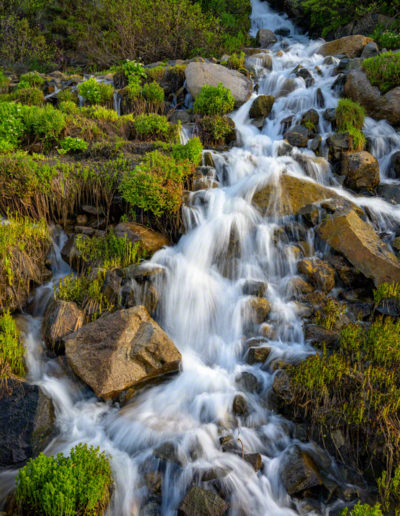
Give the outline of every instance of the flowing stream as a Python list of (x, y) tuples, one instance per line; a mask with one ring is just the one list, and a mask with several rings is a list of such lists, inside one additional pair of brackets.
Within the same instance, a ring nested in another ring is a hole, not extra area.
[[(174, 442), (176, 460), (162, 465), (161, 515), (174, 515), (191, 483), (200, 483), (202, 472), (212, 470), (220, 472), (219, 484), (230, 503), (230, 515), (258, 515), (287, 516), (307, 512), (285, 492), (280, 476), (281, 461), (296, 441), (290, 424), (267, 406), (267, 394), (271, 387), (274, 373), (268, 366), (275, 358), (294, 362), (314, 352), (304, 339), (300, 307), (294, 300), (290, 281), (296, 274), (297, 257), (290, 243), (276, 237), (282, 228), (296, 230), (294, 218), (262, 217), (250, 201), (255, 190), (268, 182), (278, 188), (279, 176), (284, 173), (306, 178), (330, 187), (369, 210), (377, 230), (390, 232), (394, 223), (400, 220), (400, 209), (378, 198), (355, 197), (341, 188), (324, 157), (316, 159), (311, 149), (295, 150), (289, 155), (280, 155), (283, 137), (282, 119), (294, 115), (293, 125), (307, 109), (315, 108), (320, 114), (320, 132), (323, 141), (332, 131), (330, 123), (323, 118), (324, 109), (336, 107), (338, 97), (332, 87), (336, 77), (332, 75), (337, 59), (328, 65), (315, 51), (321, 43), (301, 34), (287, 17), (278, 15), (264, 2), (253, 0), (251, 36), (255, 36), (259, 28), (286, 29), (286, 35), (269, 50), (273, 60), (272, 71), (265, 69), (259, 59), (253, 59), (257, 75), (258, 92), (232, 116), (237, 128), (239, 145), (224, 153), (213, 153), (217, 171), (218, 188), (193, 192), (183, 212), (187, 230), (177, 245), (161, 250), (153, 256), (150, 264), (164, 267), (165, 273), (157, 320), (174, 341), (183, 356), (180, 374), (160, 385), (148, 388), (123, 408), (97, 400), (90, 391), (62, 373), (57, 361), (46, 358), (40, 336), (40, 327), (46, 301), (51, 293), (51, 282), (36, 291), (34, 316), (25, 316), (27, 327), (26, 341), (29, 376), (54, 402), (59, 433), (45, 453), (67, 452), (80, 441), (100, 447), (111, 457), (115, 486), (108, 514), (116, 516), (156, 515), (144, 479), (145, 473), (157, 472), (161, 463), (152, 452), (162, 444)], [(390, 182), (387, 172), (390, 155), (400, 148), (400, 136), (388, 124), (367, 119), (364, 129), (372, 144), (372, 153), (379, 158), (383, 180)], [(268, 286), (266, 296), (272, 307), (269, 325), (249, 329), (249, 296), (244, 294), (250, 282), (265, 282)], [(261, 131), (250, 122), (249, 109), (257, 94), (277, 96), (272, 112)], [(256, 337), (259, 344), (267, 333), (264, 344), (272, 349), (267, 364), (249, 365), (246, 360), (247, 338)], [(58, 254), (62, 242), (55, 240), (53, 262), (54, 282), (70, 271)], [(247, 392), (238, 380), (242, 372), (251, 372), (258, 380), (258, 392)], [(240, 417), (232, 414), (233, 399), (239, 392), (247, 399), (248, 414)], [(258, 473), (241, 456), (241, 449), (246, 453), (261, 453), (264, 466)], [(311, 71), (315, 84), (307, 88), (304, 79), (295, 77), (292, 72), (298, 64)], [(0, 497), (12, 488), (15, 472), (5, 472), (0, 477)], [(222, 452), (220, 438), (230, 434), (240, 453)], [(279, 96), (289, 78), (294, 89), (287, 96)], [(305, 236), (312, 250), (314, 243), (312, 230)], [(299, 165), (298, 154), (303, 154), (305, 166)]]

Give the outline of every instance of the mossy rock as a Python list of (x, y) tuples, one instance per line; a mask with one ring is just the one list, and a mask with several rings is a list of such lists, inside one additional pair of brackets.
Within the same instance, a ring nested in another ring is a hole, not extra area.
[(253, 119), (269, 116), (273, 106), (275, 100), (276, 99), (272, 96), (261, 95), (255, 99), (250, 109), (249, 116)]

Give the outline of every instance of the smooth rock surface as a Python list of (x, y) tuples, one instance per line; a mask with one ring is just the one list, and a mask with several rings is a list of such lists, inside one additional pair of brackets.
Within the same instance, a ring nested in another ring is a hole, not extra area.
[(373, 39), (362, 35), (351, 35), (335, 40), (326, 43), (319, 48), (317, 52), (318, 53), (324, 56), (333, 56), (337, 55), (344, 54), (349, 58), (355, 58), (360, 56), (365, 46), (369, 43), (373, 42)]

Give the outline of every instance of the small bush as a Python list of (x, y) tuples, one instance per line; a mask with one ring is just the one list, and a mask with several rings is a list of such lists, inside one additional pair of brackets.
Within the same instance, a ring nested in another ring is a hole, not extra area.
[(82, 152), (86, 151), (88, 147), (88, 143), (84, 140), (79, 138), (67, 137), (59, 142), (60, 146), (58, 150), (59, 154), (76, 153)]
[(10, 374), (15, 374), (22, 377), (25, 373), (24, 356), (25, 350), (18, 330), (14, 320), (9, 311), (7, 311), (2, 315), (0, 317), (0, 384), (9, 378)]
[(163, 66), (156, 66), (154, 67), (148, 68), (146, 69), (146, 73), (148, 78), (159, 83), (161, 82), (165, 75), (167, 70), (167, 68)]
[(333, 330), (337, 325), (345, 312), (345, 307), (340, 303), (335, 300), (330, 299), (327, 303), (321, 310), (316, 313), (315, 323), (329, 330)]
[(140, 208), (145, 211), (149, 211), (158, 217), (164, 214), (174, 214), (178, 212), (182, 203), (183, 182), (185, 175), (185, 167), (181, 164), (177, 163), (172, 157), (165, 155), (158, 151), (154, 151), (145, 155), (143, 162), (133, 169), (125, 173), (120, 185), (120, 189), (122, 196), (128, 204), (135, 208)]
[(79, 84), (78, 89), (79, 93), (85, 100), (89, 104), (106, 104), (111, 102), (113, 98), (114, 90), (113, 85), (98, 82), (95, 78), (91, 78)]
[(65, 89), (59, 92), (58, 91), (57, 98), (59, 103), (64, 102), (72, 102), (76, 104), (78, 103), (78, 98), (75, 92), (74, 92), (69, 89)]
[(62, 112), (66, 114), (76, 114), (80, 113), (80, 109), (77, 105), (77, 104), (72, 101), (67, 100), (69, 101), (63, 101), (59, 102), (58, 107), (58, 109)]
[(239, 52), (241, 53), (234, 53), (231, 55), (226, 63), (227, 67), (231, 69), (239, 70), (243, 70), (245, 66), (245, 58), (246, 56), (244, 52)]
[(185, 145), (179, 144), (173, 145), (170, 151), (173, 158), (177, 161), (181, 161), (188, 160), (196, 166), (200, 165), (202, 158), (203, 145), (198, 137), (196, 137), (189, 140)]
[(361, 131), (352, 126), (349, 126), (346, 131), (342, 132), (347, 132), (350, 136), (350, 146), (349, 150), (354, 151), (360, 151), (364, 150), (366, 143), (366, 139), (364, 133)]
[(79, 444), (71, 450), (69, 458), (59, 453), (56, 457), (41, 454), (28, 462), (18, 473), (17, 477), (16, 502), (23, 515), (37, 514), (65, 516), (81, 515), (94, 516), (103, 512), (109, 502), (112, 479), (110, 464), (104, 453), (97, 448), (89, 447), (85, 444)]
[(379, 503), (372, 507), (369, 505), (362, 505), (359, 501), (353, 508), (349, 513), (348, 507), (340, 513), (340, 516), (383, 516)]
[(400, 284), (395, 282), (391, 283), (384, 283), (379, 286), (374, 292), (374, 301), (377, 306), (382, 300), (389, 299), (396, 299), (400, 304)]
[(128, 85), (125, 89), (130, 100), (134, 101), (141, 98), (143, 93), (143, 91), (142, 86), (137, 82), (133, 82), (135, 83), (128, 84)]
[(146, 71), (142, 63), (132, 60), (126, 60), (120, 67), (125, 74), (128, 79), (129, 84), (141, 82), (139, 81), (146, 78)]
[(0, 102), (0, 139), (3, 143), (3, 149), (7, 149), (11, 150), (16, 148), (22, 139), (25, 129), (25, 125), (23, 121), (24, 111), (24, 107), (18, 104), (7, 102)]
[(15, 101), (28, 105), (33, 106), (42, 106), (44, 103), (44, 95), (41, 89), (34, 87), (29, 87), (25, 88), (19, 88), (13, 92), (12, 97)]
[(384, 48), (388, 50), (395, 50), (400, 48), (400, 33), (394, 27), (390, 27), (386, 28), (382, 26), (377, 26), (371, 36), (376, 42), (380, 48)]
[(230, 118), (217, 115), (213, 116), (204, 116), (198, 123), (200, 130), (202, 140), (205, 145), (216, 145), (229, 143), (235, 139), (235, 127), (233, 122)]
[(18, 85), (17, 86), (18, 89), (23, 88), (27, 88), (40, 87), (44, 85), (45, 84), (45, 80), (44, 79), (39, 73), (35, 72), (30, 72), (20, 76), (20, 80)]
[(168, 122), (166, 117), (158, 114), (143, 114), (136, 117), (133, 122), (133, 128), (135, 136), (139, 139), (144, 140), (150, 140), (173, 141), (177, 139), (178, 135), (178, 130), (177, 126), (173, 126)]
[(352, 126), (359, 130), (362, 130), (364, 124), (365, 118), (365, 109), (359, 104), (355, 102), (350, 99), (340, 99), (337, 106), (336, 111), (336, 123), (338, 130), (347, 130), (348, 126)]
[(0, 69), (0, 93), (7, 93), (10, 81), (10, 79), (4, 74), (3, 70)]
[(32, 106), (24, 112), (24, 123), (26, 132), (33, 138), (42, 138), (46, 144), (50, 143), (56, 140), (65, 127), (66, 125), (65, 115), (50, 104), (43, 107)]
[(117, 113), (113, 110), (99, 105), (94, 105), (96, 106), (91, 106), (82, 108), (82, 113), (91, 118), (95, 120), (111, 122), (117, 122), (119, 118)]
[(148, 83), (143, 86), (143, 95), (145, 99), (149, 102), (155, 103), (159, 103), (161, 104), (164, 100), (164, 91), (161, 87), (157, 82), (151, 82), (153, 83)]
[(400, 53), (394, 53), (390, 51), (368, 59), (364, 60), (362, 66), (367, 75), (372, 85), (377, 86), (383, 94), (400, 85)]
[(221, 82), (217, 87), (206, 85), (203, 86), (199, 94), (195, 100), (193, 108), (194, 113), (197, 113), (203, 115), (223, 115), (230, 112), (234, 109), (235, 102), (234, 98), (229, 89), (225, 88)]

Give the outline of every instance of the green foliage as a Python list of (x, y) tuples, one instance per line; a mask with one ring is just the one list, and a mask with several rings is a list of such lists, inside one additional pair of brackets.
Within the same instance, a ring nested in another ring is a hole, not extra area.
[(73, 92), (68, 88), (58, 92), (57, 97), (59, 103), (66, 102), (72, 102), (76, 104), (77, 104), (78, 100), (77, 94)]
[(353, 508), (349, 513), (348, 507), (340, 513), (340, 516), (383, 516), (379, 503), (374, 506), (366, 505), (367, 504), (362, 505), (359, 501)]
[(82, 108), (81, 112), (85, 115), (95, 120), (111, 122), (117, 122), (119, 118), (117, 113), (113, 110), (99, 105), (93, 105), (95, 106), (90, 106)]
[(364, 150), (366, 143), (366, 139), (364, 133), (358, 129), (352, 126), (348, 126), (346, 130), (341, 132), (346, 132), (350, 135), (351, 139), (351, 146), (349, 150), (356, 151), (360, 151)]
[(12, 95), (13, 100), (20, 103), (29, 105), (40, 106), (44, 105), (44, 95), (41, 89), (34, 87), (28, 87), (24, 88), (19, 88), (14, 91)]
[(136, 137), (141, 140), (150, 140), (173, 141), (177, 140), (179, 128), (176, 126), (170, 124), (165, 116), (154, 114), (143, 114), (136, 117), (133, 121), (133, 130)]
[(142, 87), (139, 82), (132, 82), (126, 87), (126, 91), (130, 100), (134, 101), (142, 97), (143, 90)]
[(0, 317), (0, 384), (10, 376), (10, 374), (15, 374), (21, 376), (25, 375), (24, 354), (25, 351), (20, 334), (15, 322), (9, 311), (5, 311)]
[(147, 68), (146, 71), (148, 78), (159, 83), (161, 82), (164, 77), (167, 70), (168, 69), (164, 66), (154, 66), (156, 67)]
[(372, 85), (376, 86), (384, 93), (400, 85), (400, 53), (394, 53), (390, 51), (389, 52), (383, 53), (375, 57), (372, 57), (364, 60), (362, 66), (366, 74)]
[(137, 83), (146, 78), (146, 72), (144, 67), (142, 63), (132, 60), (126, 60), (120, 67), (125, 74), (128, 79), (128, 83)]
[(28, 72), (30, 73), (23, 74), (20, 76), (20, 80), (17, 86), (17, 89), (34, 88), (34, 87), (38, 88), (42, 87), (45, 83), (44, 79), (39, 73), (35, 72)]
[(239, 70), (243, 70), (245, 66), (245, 58), (246, 56), (244, 52), (239, 52), (241, 53), (233, 53), (229, 58), (226, 63), (227, 67), (231, 69)]
[(400, 284), (394, 282), (392, 283), (384, 283), (379, 286), (374, 292), (374, 301), (377, 306), (382, 300), (395, 298), (400, 304)]
[(3, 93), (7, 92), (10, 81), (10, 79), (6, 76), (1, 68), (0, 69), (0, 92)]
[(114, 89), (112, 85), (103, 83), (97, 81), (93, 77), (79, 84), (78, 87), (79, 94), (83, 97), (88, 104), (106, 104), (111, 102), (113, 97)]
[(200, 129), (202, 141), (205, 145), (212, 144), (210, 145), (228, 143), (235, 139), (235, 126), (230, 118), (222, 116), (216, 115), (214, 116), (204, 116), (198, 123)]
[(183, 189), (183, 183), (185, 175), (185, 168), (183, 164), (176, 162), (173, 158), (158, 151), (154, 151), (145, 155), (143, 161), (136, 167), (132, 170), (126, 172), (122, 179), (120, 186), (120, 192), (125, 201), (134, 208), (140, 208), (146, 211), (152, 212), (155, 216), (159, 217), (164, 214), (174, 214), (178, 212), (181, 206)]
[(164, 100), (164, 91), (161, 87), (157, 82), (151, 82), (153, 83), (148, 83), (143, 86), (143, 95), (146, 100), (150, 102), (158, 103), (162, 103)]
[(358, 103), (346, 98), (347, 99), (340, 99), (337, 106), (336, 111), (336, 123), (337, 127), (340, 131), (347, 130), (348, 126), (352, 126), (360, 130), (362, 129), (364, 124), (365, 118), (365, 109)]
[(86, 151), (88, 147), (88, 143), (84, 140), (79, 138), (67, 137), (59, 142), (60, 147), (58, 150), (59, 154), (76, 153), (82, 152)]
[(3, 143), (3, 150), (8, 143), (8, 149), (11, 150), (17, 147), (23, 136), (25, 128), (23, 120), (24, 108), (18, 104), (7, 102), (0, 102), (0, 139)]
[(400, 48), (400, 33), (396, 30), (389, 30), (383, 27), (379, 26), (375, 28), (375, 29), (371, 36), (376, 42), (380, 48), (384, 48), (388, 50), (395, 50)]
[(69, 101), (63, 101), (59, 102), (58, 107), (58, 109), (62, 112), (66, 114), (76, 114), (80, 113), (80, 109), (76, 104), (75, 102), (71, 101), (67, 100)]
[(225, 88), (220, 82), (217, 87), (206, 85), (202, 86), (200, 93), (195, 100), (193, 108), (194, 113), (197, 113), (203, 115), (223, 115), (233, 110), (235, 102), (234, 98), (229, 89)]
[(32, 106), (24, 112), (25, 132), (33, 138), (39, 138), (44, 140), (45, 144), (46, 144), (56, 141), (66, 125), (65, 115), (50, 104), (47, 104), (43, 107)]
[(387, 513), (390, 513), (391, 509), (395, 509), (395, 514), (397, 516), (400, 499), (400, 464), (395, 469), (395, 470), (392, 476), (389, 476), (386, 471), (383, 472), (381, 477), (378, 479), (378, 483), (379, 495), (382, 502), (383, 508)]
[(76, 242), (76, 246), (82, 260), (87, 266), (100, 266), (105, 269), (122, 268), (135, 263), (138, 263), (143, 255), (139, 242), (133, 243), (125, 237), (117, 237), (113, 231), (110, 231), (105, 237), (98, 237), (84, 238), (78, 235)]
[(194, 137), (189, 140), (185, 145), (179, 144), (172, 145), (170, 149), (171, 155), (176, 161), (183, 161), (187, 160), (197, 166), (201, 164), (203, 147), (202, 143), (198, 137)]
[(333, 299), (329, 299), (326, 305), (321, 308), (316, 314), (315, 323), (329, 330), (333, 330), (337, 325), (339, 323), (342, 316), (345, 312), (345, 307), (340, 303)]
[(111, 469), (108, 458), (97, 448), (89, 447), (85, 444), (79, 444), (71, 450), (69, 458), (60, 453), (55, 457), (42, 454), (28, 462), (18, 473), (17, 478), (16, 500), (22, 515), (39, 514), (47, 516), (74, 516), (78, 515), (95, 516), (104, 510), (109, 502), (112, 483)]

